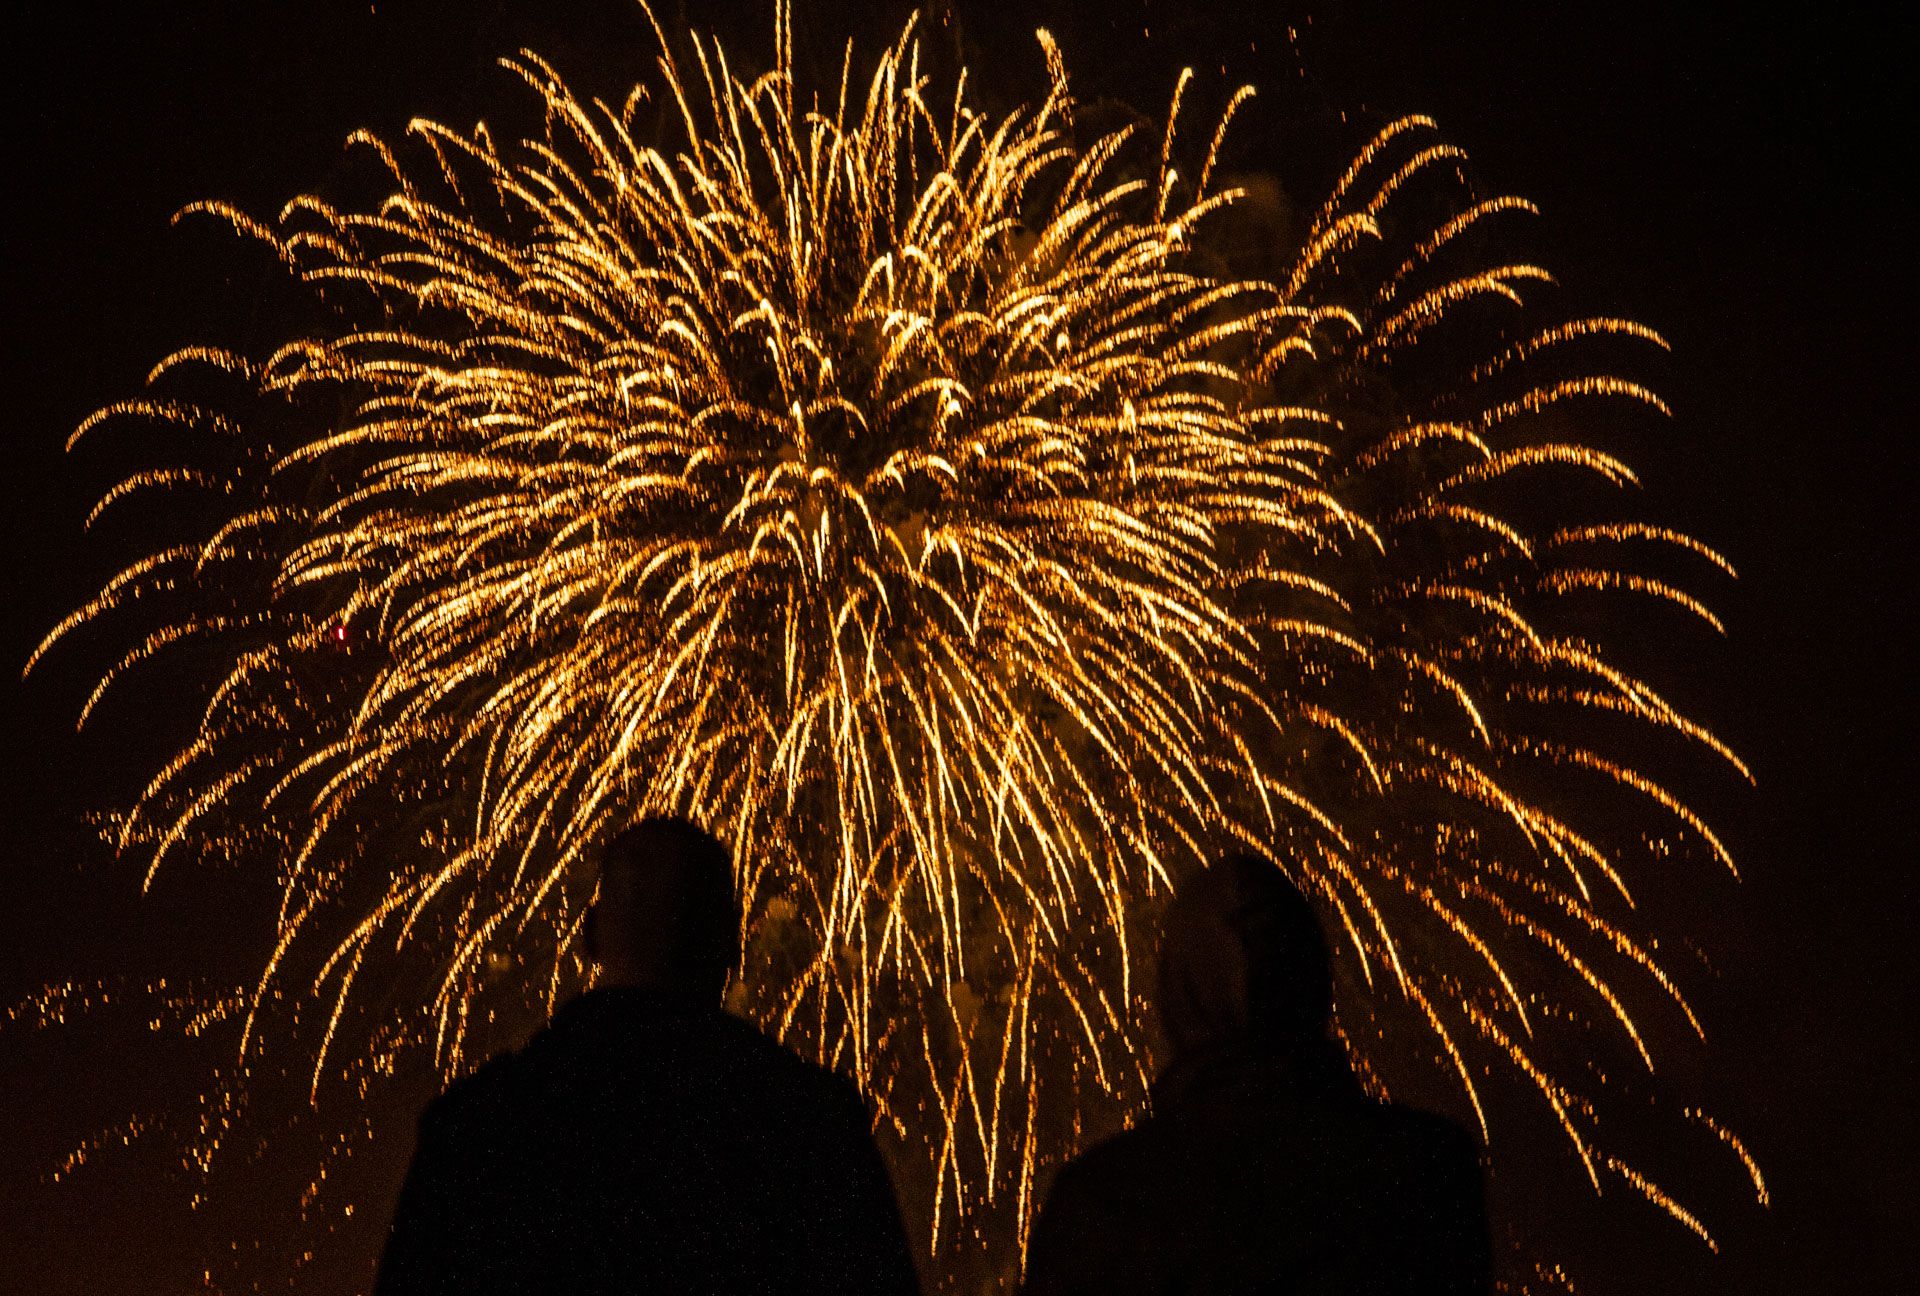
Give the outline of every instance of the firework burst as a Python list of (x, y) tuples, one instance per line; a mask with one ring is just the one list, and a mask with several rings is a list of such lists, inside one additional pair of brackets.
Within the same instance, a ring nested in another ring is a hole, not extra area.
[[(1598, 1011), (1652, 1067), (1633, 1004), (1650, 989), (1693, 1020), (1673, 979), (1631, 929), (1634, 852), (1568, 817), (1595, 779), (1672, 821), (1667, 838), (1726, 853), (1686, 803), (1615, 751), (1656, 729), (1740, 763), (1561, 615), (1564, 604), (1609, 591), (1710, 612), (1626, 559), (1655, 547), (1726, 566), (1685, 535), (1612, 517), (1572, 522), (1539, 497), (1571, 498), (1552, 473), (1630, 483), (1629, 469), (1569, 434), (1570, 412), (1603, 401), (1664, 408), (1647, 389), (1585, 361), (1595, 343), (1663, 344), (1623, 319), (1538, 319), (1524, 303), (1547, 273), (1484, 259), (1482, 233), (1526, 204), (1477, 198), (1428, 121), (1395, 122), (1365, 148), (1301, 238), (1255, 249), (1260, 274), (1224, 271), (1222, 220), (1259, 199), (1259, 181), (1213, 183), (1236, 98), (1190, 148), (1179, 99), (1154, 128), (1080, 129), (1060, 53), (1042, 36), (1051, 89), (1037, 107), (993, 117), (923, 74), (910, 28), (865, 81), (803, 94), (783, 15), (774, 70), (754, 79), (702, 42), (617, 107), (581, 101), (533, 54), (508, 61), (545, 109), (545, 133), (512, 146), (421, 120), (400, 147), (361, 135), (390, 182), (383, 202), (351, 208), (301, 196), (272, 221), (201, 205), (271, 248), (325, 306), (327, 325), (261, 358), (194, 347), (159, 365), (150, 397), (106, 408), (80, 428), (151, 420), (192, 428), (211, 449), (206, 466), (142, 471), (105, 496), (209, 485), (233, 501), (214, 530), (132, 564), (42, 645), (130, 606), (177, 608), (108, 671), (93, 699), (146, 660), (199, 640), (223, 664), (196, 731), (113, 830), (148, 865), (216, 855), (280, 871), (278, 942), (239, 1001), (235, 1085), (269, 1052), (302, 1051), (312, 1099), (426, 1051), (449, 1073), (470, 1064), (501, 1005), (554, 1001), (586, 980), (577, 942), (598, 840), (639, 812), (691, 811), (733, 844), (747, 913), (739, 1008), (859, 1080), (906, 1151), (935, 1244), (996, 1211), (1023, 1231), (1039, 1167), (1074, 1148), (1086, 1113), (1144, 1099), (1141, 921), (1196, 860), (1232, 840), (1266, 851), (1319, 899), (1342, 934), (1341, 1033), (1376, 1081), (1433, 1052), (1484, 1127), (1486, 1085), (1520, 1083), (1546, 1102), (1592, 1181), (1621, 1180), (1705, 1232), (1642, 1173), (1598, 1148), (1593, 1105), (1554, 1072), (1544, 1018)], [(208, 1157), (239, 1107), (224, 1099), (203, 1137)]]

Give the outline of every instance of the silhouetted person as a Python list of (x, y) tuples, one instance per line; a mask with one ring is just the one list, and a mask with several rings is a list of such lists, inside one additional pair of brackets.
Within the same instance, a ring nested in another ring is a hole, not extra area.
[(1095, 1147), (1062, 1169), (1030, 1236), (1026, 1296), (1063, 1296), (1068, 1293), (1305, 1296), (1486, 1293), (1492, 1282), (1481, 1179), (1474, 1145), (1463, 1131), (1439, 1117), (1375, 1101), (1363, 1092), (1328, 1033), (1332, 978), (1325, 943), (1310, 905), (1273, 864), (1235, 855), (1185, 885), (1169, 907), (1161, 943), (1157, 1007), (1173, 1059), (1153, 1088), (1152, 1113), (1128, 1131)]
[(608, 848), (585, 936), (600, 971), (597, 987), (566, 1005), (528, 1045), (455, 1084), (426, 1110), (375, 1288), (378, 1295), (520, 1293), (911, 1293), (917, 1286), (898, 1210), (861, 1098), (850, 1082), (803, 1061), (720, 1007), (738, 947), (738, 917), (727, 853), (707, 832), (681, 819), (649, 819), (622, 834)]

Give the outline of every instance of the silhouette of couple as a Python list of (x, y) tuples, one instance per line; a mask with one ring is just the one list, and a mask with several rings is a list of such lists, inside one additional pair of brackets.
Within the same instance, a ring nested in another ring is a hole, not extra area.
[[(456, 1083), (427, 1109), (380, 1268), (376, 1293), (912, 1293), (919, 1290), (909, 1246), (863, 1102), (850, 1082), (803, 1061), (720, 1007), (737, 954), (738, 913), (727, 852), (710, 834), (684, 819), (648, 818), (609, 845), (586, 934), (599, 979), (524, 1047)], [(1492, 1287), (1479, 1169), (1471, 1140), (1446, 1120), (1368, 1098), (1327, 1036), (1332, 987), (1326, 946), (1309, 904), (1271, 863), (1235, 855), (1186, 884), (1166, 911), (1156, 1004), (1174, 1060), (1153, 1088), (1152, 1114), (1062, 1169), (1030, 1234), (1026, 1293), (1354, 1294), (1485, 1293)]]

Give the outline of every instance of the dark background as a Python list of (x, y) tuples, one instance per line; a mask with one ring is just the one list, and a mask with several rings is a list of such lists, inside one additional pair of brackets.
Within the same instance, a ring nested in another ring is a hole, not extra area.
[[(1670, 664), (1673, 698), (1726, 736), (1754, 767), (1760, 790), (1712, 804), (1746, 874), (1701, 934), (1719, 974), (1698, 990), (1712, 1044), (1693, 1068), (1767, 1169), (1775, 1204), (1716, 1217), (1724, 1254), (1669, 1270), (1664, 1226), (1589, 1238), (1569, 1264), (1590, 1292), (1631, 1291), (1664, 1272), (1676, 1289), (1763, 1292), (1899, 1289), (1915, 1263), (1913, 877), (1908, 607), (1913, 595), (1914, 221), (1895, 191), (1913, 167), (1911, 41), (1892, 20), (1816, 5), (1786, 23), (1581, 5), (1276, 4), (1264, 17), (1126, 0), (1095, 4), (960, 5), (957, 31), (990, 81), (1008, 59), (1037, 77), (1030, 28), (1052, 25), (1083, 92), (1138, 90), (1146, 108), (1162, 102), (1180, 64), (1258, 81), (1303, 122), (1419, 110), (1437, 116), (1490, 185), (1540, 202), (1547, 259), (1584, 305), (1648, 321), (1675, 343), (1659, 385), (1677, 410), (1665, 440), (1635, 454), (1653, 511), (1728, 552), (1743, 580), (1715, 598), (1731, 637)], [(587, 86), (621, 88), (648, 59), (644, 22), (626, 0), (565, 3), (198, 0), (151, 6), (34, 0), (6, 18), (0, 377), (6, 412), (3, 673), (10, 681), (36, 641), (140, 546), (135, 535), (83, 535), (85, 511), (116, 468), (147, 459), (125, 444), (63, 457), (65, 435), (93, 407), (133, 393), (152, 361), (185, 342), (272, 334), (273, 304), (257, 297), (235, 246), (166, 219), (191, 199), (220, 196), (260, 213), (342, 174), (341, 139), (361, 124), (394, 132), (415, 112), (462, 125), (516, 92), (490, 59), (529, 41)], [(122, 705), (77, 739), (71, 725), (99, 654), (78, 653), (27, 683), (6, 682), (0, 992), (9, 1006), (43, 982), (124, 974), (240, 978), (263, 957), (272, 915), (259, 879), (165, 876), (150, 897), (91, 840), (82, 816), (120, 801), (173, 735), (167, 696)], [(193, 1092), (204, 1058), (145, 1029), (140, 1013), (110, 1006), (96, 1023), (37, 1033), (0, 1029), (0, 1288), (51, 1293), (187, 1291), (231, 1252), (295, 1227), (263, 1201), (187, 1211), (150, 1151), (109, 1146), (79, 1178), (53, 1184), (45, 1172), (87, 1133)], [(764, 45), (761, 6), (737, 1), (692, 6), (695, 19)], [(296, 1274), (303, 1290), (338, 1290), (364, 1255)], [(857, 21), (867, 48), (893, 31), (892, 12)]]

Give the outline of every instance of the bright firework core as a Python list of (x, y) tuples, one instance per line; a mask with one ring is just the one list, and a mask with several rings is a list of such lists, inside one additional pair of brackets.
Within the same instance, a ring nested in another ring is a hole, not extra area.
[[(1611, 512), (1630, 469), (1575, 436), (1581, 411), (1665, 407), (1601, 361), (1660, 338), (1629, 320), (1538, 315), (1546, 271), (1486, 258), (1487, 234), (1529, 205), (1473, 193), (1460, 155), (1422, 118), (1387, 125), (1288, 240), (1254, 245), (1228, 215), (1279, 202), (1269, 178), (1222, 175), (1219, 159), (1246, 90), (1198, 128), (1174, 105), (1158, 120), (1093, 130), (1045, 33), (1051, 90), (1039, 104), (999, 117), (925, 75), (910, 28), (864, 81), (798, 86), (783, 25), (775, 69), (749, 75), (704, 41), (615, 107), (581, 102), (532, 54), (509, 62), (543, 105), (548, 133), (510, 146), (421, 120), (400, 147), (357, 136), (387, 170), (389, 195), (363, 208), (300, 196), (272, 222), (205, 205), (274, 249), (335, 323), (259, 358), (194, 347), (161, 362), (151, 397), (110, 407), (83, 425), (161, 420), (203, 433), (209, 464), (142, 471), (107, 494), (210, 485), (236, 502), (215, 529), (134, 562), (47, 642), (146, 596), (171, 609), (102, 680), (194, 640), (224, 664), (199, 726), (115, 829), (120, 849), (279, 869), (279, 946), (241, 1003), (235, 1068), (196, 1156), (211, 1162), (256, 1059), (294, 1050), (315, 1096), (423, 1056), (452, 1073), (486, 1050), (475, 1024), (577, 991), (596, 843), (646, 811), (690, 813), (730, 842), (748, 915), (737, 1007), (792, 1044), (860, 1079), (934, 1246), (1018, 1247), (1043, 1169), (1145, 1098), (1153, 911), (1200, 859), (1234, 844), (1265, 852), (1319, 903), (1337, 948), (1341, 1036), (1372, 1085), (1434, 1066), (1499, 1151), (1482, 1090), (1519, 1084), (1549, 1109), (1591, 1183), (1625, 1182), (1705, 1237), (1700, 1221), (1600, 1141), (1595, 1102), (1560, 1075), (1568, 1023), (1603, 1026), (1648, 1070), (1643, 1012), (1699, 1024), (1634, 924), (1635, 875), (1678, 851), (1731, 860), (1693, 810), (1630, 757), (1661, 733), (1745, 771), (1725, 747), (1623, 668), (1578, 613), (1596, 595), (1662, 601), (1718, 625), (1665, 568), (1726, 563), (1691, 538)], [(1623, 804), (1577, 823), (1602, 790)], [(1691, 1108), (1704, 1138), (1739, 1141)]]

